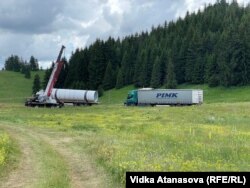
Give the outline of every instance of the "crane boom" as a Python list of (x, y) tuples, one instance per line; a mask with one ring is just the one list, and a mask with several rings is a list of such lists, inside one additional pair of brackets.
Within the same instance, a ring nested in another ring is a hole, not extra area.
[(62, 45), (61, 49), (58, 56), (56, 63), (55, 63), (49, 80), (45, 90), (44, 95), (45, 97), (49, 97), (51, 94), (53, 88), (58, 78), (64, 63), (61, 59), (62, 54), (65, 47), (65, 46)]

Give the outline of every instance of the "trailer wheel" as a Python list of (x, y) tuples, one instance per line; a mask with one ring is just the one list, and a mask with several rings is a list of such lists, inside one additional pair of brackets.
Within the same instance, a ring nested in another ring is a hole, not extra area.
[(59, 105), (59, 108), (62, 108), (64, 105), (64, 103), (59, 103), (58, 107)]

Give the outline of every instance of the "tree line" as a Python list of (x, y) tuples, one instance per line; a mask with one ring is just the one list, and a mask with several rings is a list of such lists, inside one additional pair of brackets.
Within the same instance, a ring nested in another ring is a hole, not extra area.
[(174, 22), (165, 23), (156, 27), (152, 27), (150, 32), (145, 31), (128, 36), (123, 39), (115, 39), (110, 37), (105, 41), (98, 39), (91, 45), (83, 49), (77, 49), (72, 55), (64, 70), (63, 76), (60, 80), (60, 87), (86, 89), (103, 89), (120, 88), (127, 85), (133, 84), (137, 87), (159, 87), (174, 88), (179, 84), (187, 83), (196, 84), (207, 84), (210, 86), (224, 86), (226, 87), (250, 84), (250, 6), (242, 7), (235, 1), (228, 3), (224, 0), (220, 0), (214, 5), (206, 5), (205, 9), (196, 13), (191, 13), (187, 12), (185, 18), (180, 18)]
[(31, 77), (30, 71), (38, 71), (39, 69), (38, 60), (33, 56), (31, 56), (29, 62), (25, 61), (21, 58), (16, 55), (12, 55), (6, 59), (4, 69), (8, 71), (20, 72), (24, 74), (26, 79)]
[[(206, 5), (203, 11), (199, 10), (195, 13), (191, 13), (187, 12), (185, 18), (180, 18), (175, 21), (166, 22), (156, 27), (152, 27), (150, 32), (144, 31), (126, 37), (122, 39), (109, 37), (106, 41), (98, 39), (91, 45), (83, 49), (77, 49), (72, 54), (68, 62), (66, 62), (57, 84), (55, 87), (81, 89), (94, 89), (100, 91), (116, 88), (120, 88), (132, 84), (137, 87), (151, 87), (156, 88), (160, 87), (171, 88), (175, 88), (180, 84), (186, 83), (193, 84), (207, 84), (212, 87), (221, 86), (225, 87), (246, 85), (250, 84), (250, 5), (242, 7), (235, 0), (228, 4), (225, 0), (219, 0), (213, 5)], [(47, 69), (44, 81), (44, 88), (50, 75), (51, 69)]]

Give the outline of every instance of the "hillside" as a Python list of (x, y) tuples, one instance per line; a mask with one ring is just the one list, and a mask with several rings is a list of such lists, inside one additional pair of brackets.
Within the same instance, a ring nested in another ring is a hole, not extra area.
[(114, 88), (121, 88), (130, 85), (134, 85), (137, 87), (152, 87), (156, 88), (161, 87), (173, 88), (177, 85), (186, 84), (206, 84), (210, 86), (222, 86), (226, 87), (248, 85), (250, 84), (250, 16), (250, 5), (242, 7), (235, 1), (228, 3), (224, 0), (219, 0), (213, 5), (209, 4), (205, 6), (204, 10), (200, 10), (195, 13), (187, 12), (185, 17), (163, 23), (153, 27), (147, 31), (132, 34), (121, 39), (116, 39), (111, 36), (105, 41), (98, 39), (91, 45), (83, 49), (76, 49), (70, 58), (69, 63), (64, 69), (63, 87), (68, 88), (76, 88), (101, 89), (108, 90)]
[[(32, 79), (25, 79), (23, 74), (14, 72), (6, 71), (0, 71), (0, 103), (22, 103), (26, 98), (31, 96), (32, 87), (34, 76), (37, 72), (42, 79), (44, 75), (44, 71), (32, 72)], [(212, 88), (207, 85), (193, 85), (183, 84), (178, 86), (178, 88), (183, 89), (204, 89), (204, 103), (219, 103), (246, 102), (250, 101), (250, 86), (232, 87), (228, 88), (224, 87), (218, 87)], [(105, 105), (108, 104), (123, 104), (127, 96), (129, 90), (135, 89), (135, 87), (131, 85), (118, 89), (112, 89), (104, 92), (104, 95), (99, 99), (100, 103)]]
[(180, 85), (179, 88), (186, 89), (203, 89), (204, 93), (204, 103), (226, 103), (245, 102), (250, 102), (250, 94), (249, 96), (250, 90), (250, 86), (232, 87), (217, 87), (213, 88), (209, 87), (206, 85)]
[(44, 73), (44, 71), (32, 72), (31, 74), (31, 78), (29, 79), (24, 78), (24, 75), (20, 73), (9, 71), (0, 71), (0, 103), (19, 103), (23, 102), (26, 98), (32, 95), (32, 87), (34, 76), (37, 72), (40, 76), (41, 80), (42, 80)]

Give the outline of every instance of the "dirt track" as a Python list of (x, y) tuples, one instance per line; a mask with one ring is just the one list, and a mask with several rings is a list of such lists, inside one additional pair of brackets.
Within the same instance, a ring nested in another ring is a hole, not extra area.
[(101, 169), (97, 168), (91, 159), (87, 155), (81, 147), (81, 144), (76, 144), (79, 139), (81, 142), (81, 137), (77, 136), (70, 135), (62, 132), (52, 131), (46, 129), (36, 128), (32, 128), (24, 126), (2, 125), (0, 123), (0, 127), (7, 131), (10, 135), (16, 139), (20, 147), (22, 153), (20, 161), (18, 168), (11, 172), (8, 177), (5, 178), (3, 182), (0, 183), (0, 187), (5, 188), (26, 187), (41, 187), (37, 182), (47, 182), (41, 170), (43, 163), (42, 164), (43, 159), (46, 155), (46, 150), (41, 146), (48, 145), (50, 150), (57, 153), (57, 155), (62, 157), (68, 170), (68, 176), (70, 180), (70, 187), (77, 188), (85, 188), (92, 187), (90, 188), (101, 187), (107, 187), (107, 179)]

